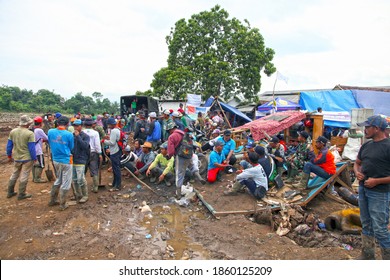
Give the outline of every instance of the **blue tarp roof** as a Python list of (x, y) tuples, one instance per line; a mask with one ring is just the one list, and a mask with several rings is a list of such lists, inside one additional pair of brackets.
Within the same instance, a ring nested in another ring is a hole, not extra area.
[[(300, 92), (300, 97), (299, 104), (302, 105), (302, 109), (310, 111), (316, 111), (318, 107), (322, 108), (324, 112), (345, 112), (351, 114), (351, 109), (358, 108), (362, 107), (356, 102), (354, 95), (351, 90), (331, 90), (327, 91)], [(333, 120), (326, 120), (325, 117), (326, 114), (324, 113), (324, 125), (328, 126), (341, 127), (350, 127), (350, 122), (337, 121)]]
[[(278, 98), (275, 98), (276, 106), (276, 111), (280, 111), (295, 110), (297, 107), (301, 107), (301, 105), (295, 103), (281, 98), (280, 97), (276, 97)], [(274, 108), (273, 104), (273, 100), (270, 101), (260, 106), (258, 106), (257, 110), (263, 112), (272, 110)]]
[(374, 114), (382, 114), (388, 116), (390, 116), (390, 92), (375, 91), (365, 90), (352, 90), (352, 92), (357, 102), (361, 108), (370, 108), (374, 110)]
[[(227, 104), (220, 101), (218, 101), (221, 106), (223, 109), (224, 110), (234, 114), (238, 117), (242, 118), (243, 119), (247, 122), (251, 122), (252, 120), (246, 115), (237, 109)], [(215, 98), (211, 97), (205, 102), (206, 103), (202, 106), (206, 107), (210, 107), (212, 104)]]

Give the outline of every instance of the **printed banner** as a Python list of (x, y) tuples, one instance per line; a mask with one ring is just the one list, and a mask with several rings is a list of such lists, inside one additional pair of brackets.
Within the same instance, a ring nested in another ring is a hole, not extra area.
[(351, 122), (351, 115), (346, 111), (341, 112), (323, 111), (323, 119), (326, 120), (332, 121), (347, 122)]
[(191, 94), (187, 94), (187, 103), (195, 106), (200, 106), (201, 104), (201, 95)]

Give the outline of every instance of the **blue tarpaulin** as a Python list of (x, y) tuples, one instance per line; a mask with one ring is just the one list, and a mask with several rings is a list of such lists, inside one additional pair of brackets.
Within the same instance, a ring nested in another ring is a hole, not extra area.
[[(252, 120), (246, 115), (237, 109), (227, 104), (220, 101), (218, 101), (224, 111), (227, 111), (234, 114), (242, 119), (246, 122), (251, 122)], [(205, 102), (206, 103), (202, 106), (206, 107), (210, 107), (212, 104), (215, 98), (211, 97)]]
[(377, 91), (363, 90), (352, 90), (352, 92), (357, 102), (361, 108), (369, 108), (374, 110), (374, 114), (382, 114), (388, 116), (390, 116), (390, 92)]
[(299, 103), (302, 107), (303, 110), (308, 110), (309, 112), (316, 111), (319, 106), (323, 109), (324, 121), (324, 126), (343, 127), (350, 128), (351, 114), (351, 109), (357, 108), (361, 108), (355, 99), (354, 95), (351, 90), (332, 90), (327, 91), (300, 92), (300, 98)]
[(258, 106), (257, 110), (262, 112), (266, 112), (272, 110), (275, 106), (276, 111), (281, 111), (296, 110), (297, 106), (299, 108), (302, 106), (300, 105), (295, 103), (287, 100), (285, 100), (279, 97), (275, 98), (275, 104), (273, 104), (274, 102), (273, 100), (266, 103), (260, 106)]

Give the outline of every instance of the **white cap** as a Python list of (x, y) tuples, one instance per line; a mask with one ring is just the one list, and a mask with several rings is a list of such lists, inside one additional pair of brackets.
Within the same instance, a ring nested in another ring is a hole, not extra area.
[(180, 117), (179, 112), (176, 111), (172, 113), (172, 116), (175, 117), (179, 117), (179, 115)]
[(149, 112), (149, 117), (154, 118), (158, 117), (157, 116), (155, 112), (151, 112), (150, 114)]
[(127, 145), (124, 150), (127, 152), (130, 152), (131, 150), (130, 146), (128, 145)]

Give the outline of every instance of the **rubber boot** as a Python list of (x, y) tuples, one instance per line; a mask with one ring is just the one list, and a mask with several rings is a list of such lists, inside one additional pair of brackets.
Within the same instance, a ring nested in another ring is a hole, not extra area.
[(8, 185), (8, 189), (7, 198), (10, 198), (18, 194), (17, 193), (17, 192), (14, 191), (15, 183), (16, 185), (16, 180), (12, 180), (12, 181), (10, 180)]
[(30, 194), (26, 194), (26, 192), (27, 182), (22, 182), (24, 183), (19, 183), (19, 194), (17, 198), (19, 199), (17, 200), (27, 199), (25, 198), (30, 198), (33, 196)]
[(175, 192), (176, 196), (176, 199), (179, 199), (177, 200), (181, 199), (182, 195), (181, 194), (181, 188), (176, 188), (176, 194)]
[(198, 171), (194, 173), (195, 178), (196, 178), (200, 181), (202, 185), (205, 185), (206, 184), (206, 180), (203, 178), (202, 177), (199, 172), (200, 171)]
[(51, 191), (50, 196), (50, 200), (48, 204), (48, 206), (53, 206), (61, 204), (57, 201), (57, 199), (59, 191), (59, 186), (57, 186), (53, 185)]
[(37, 183), (47, 183), (47, 180), (45, 180), (41, 178), (43, 170), (43, 168), (39, 166), (40, 167), (35, 167), (35, 178), (34, 182)]
[(61, 190), (59, 190), (60, 204), (60, 210), (62, 211), (68, 208), (69, 207), (66, 202), (66, 197), (68, 190), (59, 189)]
[(97, 193), (98, 191), (99, 181), (98, 176), (93, 176), (92, 181), (93, 179), (93, 183), (92, 192)]
[(364, 260), (375, 260), (375, 238), (371, 236), (363, 235), (364, 234), (361, 235), (362, 239), (362, 249), (361, 256), (357, 259)]
[(390, 248), (381, 248), (382, 260), (390, 260)]
[(300, 189), (306, 189), (307, 187), (310, 175), (310, 174), (303, 173), (302, 176), (302, 177), (299, 183), (291, 185), (294, 187)]
[(296, 169), (291, 169), (289, 175), (288, 179), (285, 182), (286, 184), (290, 184), (294, 183), (296, 179), (296, 174), (297, 176), (298, 172)]
[(80, 203), (84, 203), (88, 201), (88, 188), (86, 184), (85, 183), (82, 187), (81, 185), (81, 189), (82, 197), (79, 202)]
[(34, 165), (33, 164), (32, 168), (33, 182), (35, 183), (37, 178), (36, 177), (36, 173), (35, 169), (36, 171), (36, 166)]
[(73, 181), (72, 188), (75, 200), (78, 202), (80, 201), (83, 196), (82, 195), (81, 189), (77, 182), (75, 181)]

